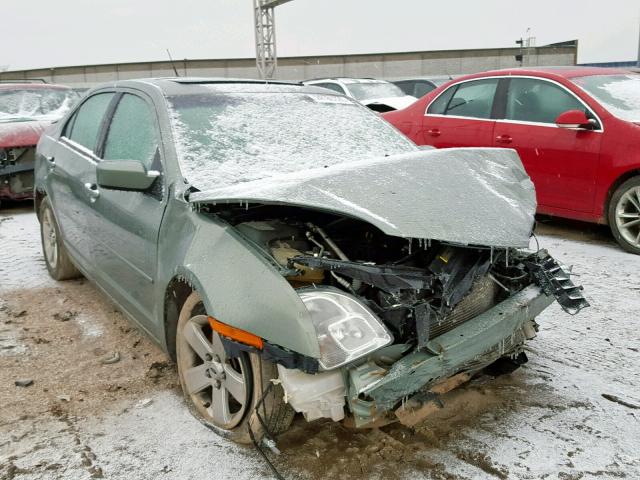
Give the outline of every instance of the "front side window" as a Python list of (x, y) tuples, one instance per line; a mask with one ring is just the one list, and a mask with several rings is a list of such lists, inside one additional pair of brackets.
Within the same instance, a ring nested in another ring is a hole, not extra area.
[(376, 114), (348, 98), (331, 94), (303, 93), (219, 93), (211, 92), (168, 97), (172, 125), (180, 168), (186, 180), (198, 188), (223, 187), (283, 174), (402, 153), (417, 151), (418, 147)]
[(94, 151), (104, 116), (115, 93), (101, 93), (92, 96), (83, 103), (68, 124), (64, 134), (71, 140), (89, 150)]
[(152, 165), (158, 146), (158, 141), (153, 112), (145, 101), (136, 95), (124, 94), (118, 103), (109, 128), (104, 147), (103, 158), (107, 160), (140, 160), (148, 169)]
[(455, 92), (448, 103), (445, 110), (445, 115), (469, 117), (476, 118), (489, 119), (491, 115), (494, 99), (499, 79), (484, 79), (480, 80), (471, 81), (459, 84)]
[(561, 87), (550, 82), (536, 79), (524, 78), (511, 78), (507, 95), (505, 118), (511, 120), (555, 124), (555, 120), (560, 114), (569, 110), (585, 110), (585, 106), (574, 96)]

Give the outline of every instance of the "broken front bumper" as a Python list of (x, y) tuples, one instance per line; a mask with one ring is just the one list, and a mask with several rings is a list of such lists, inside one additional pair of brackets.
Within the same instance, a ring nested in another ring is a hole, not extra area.
[(348, 371), (348, 397), (351, 410), (354, 414), (356, 426), (363, 426), (394, 407), (398, 402), (425, 387), (436, 383), (461, 371), (480, 368), (491, 363), (524, 342), (526, 338), (525, 324), (533, 319), (554, 301), (554, 297), (546, 294), (537, 285), (530, 285), (482, 314), (458, 327), (428, 342), (424, 350), (413, 352), (394, 363), (390, 370), (385, 370), (372, 363), (366, 363)]

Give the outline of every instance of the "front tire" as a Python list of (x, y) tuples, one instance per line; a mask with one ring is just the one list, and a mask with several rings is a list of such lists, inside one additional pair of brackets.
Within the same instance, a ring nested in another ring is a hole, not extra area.
[(640, 175), (629, 179), (619, 186), (614, 193), (609, 204), (608, 215), (608, 221), (613, 235), (616, 240), (623, 249), (631, 253), (640, 254)]
[(41, 239), (46, 266), (49, 273), (52, 278), (59, 281), (80, 277), (81, 274), (72, 262), (64, 245), (57, 222), (49, 200), (46, 196), (40, 204), (39, 213)]
[(176, 352), (179, 378), (187, 405), (191, 413), (206, 426), (222, 436), (238, 443), (251, 443), (251, 438), (247, 429), (251, 428), (256, 440), (260, 440), (266, 433), (256, 413), (256, 406), (266, 390), (270, 389), (258, 410), (270, 433), (276, 435), (288, 429), (295, 414), (292, 408), (284, 402), (284, 394), (280, 385), (271, 385), (271, 380), (278, 378), (276, 364), (265, 361), (255, 353), (243, 353), (237, 358), (228, 358), (220, 337), (209, 325), (208, 318), (201, 297), (194, 291), (187, 299), (180, 312), (176, 335)]

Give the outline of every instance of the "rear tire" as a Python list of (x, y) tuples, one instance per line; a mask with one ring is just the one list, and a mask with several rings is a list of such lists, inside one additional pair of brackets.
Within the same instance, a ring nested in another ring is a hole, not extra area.
[[(266, 433), (256, 413), (256, 406), (273, 379), (279, 378), (275, 363), (265, 361), (255, 353), (244, 353), (238, 358), (228, 358), (218, 334), (211, 330), (201, 296), (194, 291), (187, 299), (180, 312), (176, 335), (176, 351), (178, 372), (185, 400), (190, 411), (200, 422), (220, 435), (238, 443), (247, 444), (252, 442), (248, 430), (252, 430), (255, 438), (258, 442)], [(288, 429), (296, 412), (284, 400), (284, 393), (280, 385), (272, 385), (259, 409), (259, 413), (271, 434), (276, 435)]]
[(610, 201), (608, 211), (608, 220), (613, 236), (621, 247), (628, 252), (635, 254), (640, 254), (640, 175), (629, 179), (620, 185), (613, 194)]
[(46, 196), (40, 204), (39, 213), (41, 239), (46, 266), (51, 277), (59, 281), (80, 277), (81, 274), (71, 260), (66, 249), (52, 208), (48, 198)]

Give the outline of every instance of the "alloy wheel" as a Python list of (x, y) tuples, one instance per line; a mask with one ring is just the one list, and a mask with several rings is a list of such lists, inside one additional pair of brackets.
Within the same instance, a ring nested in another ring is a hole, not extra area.
[(51, 211), (48, 207), (44, 212), (42, 223), (42, 233), (43, 247), (46, 259), (52, 269), (56, 268), (58, 260), (58, 248), (56, 231), (54, 222)]
[(196, 315), (187, 321), (179, 334), (180, 347), (178, 353), (178, 363), (185, 391), (200, 414), (208, 421), (225, 430), (234, 429), (242, 420), (251, 402), (251, 384), (249, 363), (247, 357), (228, 358), (221, 340), (217, 333), (210, 328), (207, 315)]
[(635, 186), (629, 189), (621, 196), (616, 207), (615, 216), (615, 221), (621, 236), (630, 244), (637, 248), (640, 248), (640, 187)]

